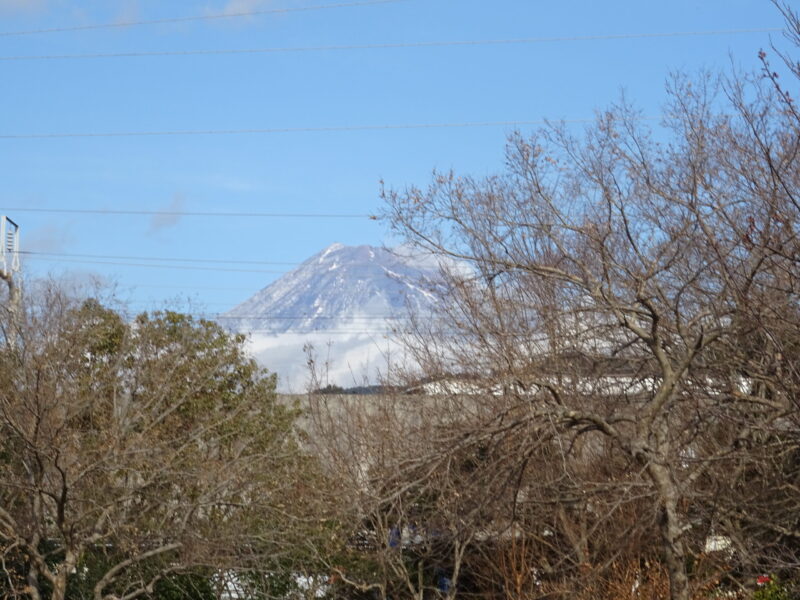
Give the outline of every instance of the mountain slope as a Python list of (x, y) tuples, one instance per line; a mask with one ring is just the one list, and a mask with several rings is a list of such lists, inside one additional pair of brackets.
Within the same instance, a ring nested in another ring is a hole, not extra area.
[(436, 278), (438, 270), (428, 262), (397, 254), (383, 248), (333, 244), (220, 317), (220, 321), (229, 328), (250, 334), (252, 352), (264, 366), (278, 373), (282, 391), (301, 391), (309, 376), (303, 347), (314, 346), (318, 365), (328, 363), (321, 370), (328, 374), (323, 383), (351, 386), (375, 381), (376, 373), (385, 370), (388, 362), (400, 352), (397, 344), (390, 339), (389, 331), (404, 319), (409, 307), (418, 314), (429, 312), (435, 299), (419, 285), (422, 278)]

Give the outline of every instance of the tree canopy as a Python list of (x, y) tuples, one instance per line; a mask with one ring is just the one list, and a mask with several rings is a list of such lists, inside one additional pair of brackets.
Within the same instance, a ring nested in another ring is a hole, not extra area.
[(59, 599), (80, 588), (97, 600), (114, 597), (129, 599), (154, 592), (160, 581), (193, 572), (222, 573), (251, 568), (271, 569), (294, 556), (289, 546), (305, 517), (302, 512), (303, 486), (311, 486), (311, 460), (301, 452), (293, 426), (297, 411), (276, 401), (275, 379), (246, 355), (243, 336), (230, 334), (212, 322), (169, 311), (141, 314), (131, 320), (93, 299), (77, 302), (54, 288), (28, 301), (16, 342), (0, 349), (0, 551), (5, 573), (0, 585), (4, 594)]
[[(552, 593), (597, 595), (595, 584), (614, 570), (652, 559), (666, 570), (672, 599), (686, 600), (721, 574), (741, 583), (761, 571), (796, 568), (800, 561), (796, 459), (800, 440), (797, 351), (800, 340), (800, 116), (788, 88), (800, 82), (800, 65), (788, 54), (777, 54), (789, 81), (783, 82), (763, 51), (761, 73), (671, 78), (660, 130), (656, 132), (626, 100), (603, 111), (582, 131), (560, 124), (508, 141), (505, 171), (483, 179), (437, 172), (429, 186), (384, 191), (386, 217), (396, 233), (417, 251), (441, 259), (443, 279), (430, 287), (439, 297), (439, 320), (418, 319), (407, 333), (408, 346), (420, 366), (414, 377), (441, 382), (440, 395), (456, 406), (438, 435), (423, 435), (427, 460), (400, 455), (383, 474), (408, 495), (416, 489), (452, 489), (453, 502), (491, 498), (494, 508), (468, 526), (478, 507), (455, 512), (472, 532), (474, 552), (486, 551), (473, 532), (513, 532), (513, 542), (496, 542), (494, 553), (529, 548), (527, 571), (544, 574)], [(715, 539), (727, 545), (726, 570), (701, 570)], [(800, 42), (797, 15), (784, 5), (791, 40)], [(384, 501), (399, 502), (400, 492), (385, 492)], [(478, 457), (464, 474), (465, 455)], [(445, 502), (426, 518), (435, 521)], [(446, 268), (456, 260), (467, 268)], [(756, 481), (771, 482), (767, 492)], [(497, 573), (498, 563), (483, 562)]]

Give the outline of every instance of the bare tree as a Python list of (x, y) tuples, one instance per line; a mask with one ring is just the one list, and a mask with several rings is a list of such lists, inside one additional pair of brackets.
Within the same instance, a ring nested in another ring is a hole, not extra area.
[[(690, 598), (690, 559), (702, 556), (710, 534), (742, 541), (741, 520), (758, 513), (746, 495), (734, 495), (735, 509), (724, 497), (745, 479), (757, 456), (750, 449), (769, 442), (766, 458), (796, 448), (797, 430), (796, 344), (798, 328), (798, 154), (800, 130), (791, 99), (771, 74), (732, 79), (674, 77), (658, 137), (644, 127), (638, 113), (624, 101), (599, 114), (595, 124), (579, 135), (558, 124), (526, 139), (516, 135), (508, 145), (506, 173), (483, 180), (438, 173), (428, 189), (386, 190), (387, 216), (395, 231), (423, 252), (467, 263), (469, 270), (443, 269), (443, 282), (432, 289), (442, 297), (439, 323), (418, 322), (408, 338), (425, 378), (450, 381), (452, 397), (470, 392), (488, 407), (484, 419), (467, 421), (452, 413), (450, 448), (491, 444), (509, 451), (520, 474), (516, 500), (551, 494), (555, 512), (568, 505), (565, 481), (584, 501), (576, 506), (594, 523), (574, 523), (569, 552), (581, 562), (598, 559), (597, 549), (625, 530), (607, 526), (626, 510), (633, 510), (629, 535), (642, 537), (652, 526), (661, 538), (654, 551), (664, 561), (673, 600)], [(538, 482), (531, 450), (540, 448), (546, 435), (561, 475)], [(788, 472), (769, 468), (780, 484)], [(604, 477), (598, 467), (603, 464), (617, 466)], [(783, 535), (794, 536), (797, 529), (784, 527)], [(610, 566), (587, 563), (589, 569)]]
[[(380, 598), (402, 597), (417, 598), (452, 597), (468, 583), (464, 577), (464, 565), (475, 544), (505, 527), (505, 523), (491, 523), (485, 516), (500, 512), (490, 508), (503, 495), (501, 488), (509, 486), (509, 474), (503, 470), (489, 473), (479, 468), (469, 443), (461, 453), (453, 450), (443, 453), (439, 447), (442, 431), (452, 432), (452, 412), (471, 413), (482, 408), (460, 398), (422, 399), (416, 396), (386, 393), (368, 396), (314, 395), (310, 397), (309, 424), (315, 450), (336, 485), (331, 514), (337, 515), (341, 526), (338, 531), (339, 547), (326, 556), (333, 581), (343, 594), (371, 593)], [(481, 491), (488, 487), (495, 488), (495, 495), (472, 494), (465, 490)]]

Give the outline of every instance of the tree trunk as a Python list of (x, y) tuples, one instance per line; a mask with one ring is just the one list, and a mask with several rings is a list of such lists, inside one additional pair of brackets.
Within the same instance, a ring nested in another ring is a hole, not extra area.
[(26, 590), (31, 599), (32, 600), (41, 600), (41, 594), (39, 580), (39, 573), (37, 568), (33, 565), (28, 569), (26, 583), (27, 585)]
[(56, 582), (54, 582), (52, 591), (51, 600), (64, 600), (66, 593), (66, 574), (60, 574)]
[(74, 551), (67, 549), (64, 562), (61, 564), (59, 572), (56, 575), (55, 581), (53, 581), (53, 590), (51, 600), (64, 600), (69, 576), (73, 573), (77, 564), (77, 556)]
[(686, 567), (686, 551), (682, 540), (684, 529), (677, 507), (679, 498), (678, 489), (666, 467), (651, 462), (647, 468), (648, 472), (656, 487), (660, 497), (661, 509), (660, 527), (665, 560), (670, 584), (670, 600), (690, 600), (689, 582)]

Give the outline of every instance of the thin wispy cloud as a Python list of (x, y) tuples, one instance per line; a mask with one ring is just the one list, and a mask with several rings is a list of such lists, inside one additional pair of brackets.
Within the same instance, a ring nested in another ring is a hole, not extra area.
[(150, 220), (148, 234), (153, 235), (157, 234), (167, 229), (176, 226), (184, 216), (181, 214), (185, 208), (185, 197), (181, 194), (175, 194), (169, 204), (162, 209), (163, 213), (154, 215)]
[(228, 192), (243, 193), (259, 191), (264, 189), (264, 185), (252, 179), (223, 174), (211, 174), (205, 177), (199, 178), (199, 181), (205, 186), (222, 190)]
[(30, 12), (37, 11), (44, 9), (47, 4), (47, 0), (0, 0), (0, 13)]
[(141, 17), (139, 0), (123, 0), (120, 4), (119, 8), (114, 19), (116, 23), (128, 23), (138, 21)]
[(259, 10), (267, 8), (273, 4), (273, 0), (228, 0), (222, 11), (223, 14), (237, 14)]
[(21, 250), (29, 252), (40, 253), (56, 253), (63, 252), (75, 239), (71, 231), (66, 227), (53, 224), (48, 224), (28, 231), (23, 230), (23, 235), (21, 239)]

